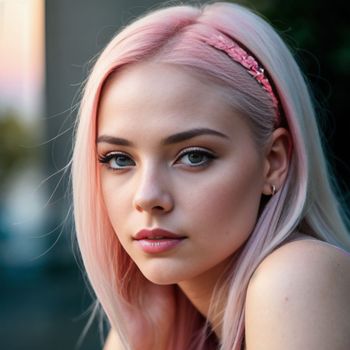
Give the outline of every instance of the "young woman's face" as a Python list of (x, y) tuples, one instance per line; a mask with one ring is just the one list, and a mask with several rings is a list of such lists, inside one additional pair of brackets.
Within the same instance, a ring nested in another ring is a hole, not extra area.
[(264, 182), (264, 159), (258, 151), (247, 123), (229, 107), (220, 94), (220, 89), (208, 83), (204, 83), (194, 75), (173, 65), (144, 63), (129, 67), (109, 79), (104, 88), (99, 108), (97, 146), (100, 165), (99, 169), (103, 197), (111, 223), (120, 242), (133, 261), (150, 281), (159, 284), (179, 283), (200, 278), (214, 281), (232, 256), (248, 238), (256, 222), (260, 199)]

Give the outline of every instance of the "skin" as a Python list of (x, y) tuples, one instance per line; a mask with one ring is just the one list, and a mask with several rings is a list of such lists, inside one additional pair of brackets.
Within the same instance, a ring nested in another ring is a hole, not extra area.
[[(298, 350), (302, 349), (315, 350), (348, 350), (350, 346), (350, 314), (349, 305), (350, 283), (350, 254), (317, 240), (312, 240), (305, 236), (301, 240), (299, 235), (298, 240), (284, 245), (276, 250), (262, 261), (249, 283), (246, 299), (245, 314), (245, 350)], [(111, 331), (107, 339), (104, 350), (118, 350), (123, 348), (115, 332)], [(167, 348), (163, 346), (156, 349), (161, 350)]]
[(350, 349), (350, 309), (349, 305), (350, 285), (350, 255), (343, 251), (321, 241), (306, 239), (292, 242), (281, 247), (268, 256), (259, 266), (252, 278), (247, 291), (245, 315), (246, 343), (246, 350), (296, 350), (300, 349), (317, 350), (345, 350)]
[[(165, 285), (178, 284), (197, 309), (206, 317), (213, 288), (228, 262), (249, 237), (257, 218), (261, 194), (271, 195), (271, 184), (279, 189), (287, 175), (290, 140), (287, 131), (281, 128), (274, 131), (265, 148), (257, 149), (247, 122), (229, 106), (222, 96), (218, 87), (204, 83), (198, 76), (184, 71), (177, 67), (164, 64), (144, 63), (131, 66), (108, 79), (104, 88), (99, 107), (97, 145), (98, 156), (102, 162), (99, 168), (103, 197), (111, 223), (121, 244), (147, 279), (156, 284)], [(143, 228), (162, 228), (186, 237), (176, 248), (161, 254), (146, 254), (133, 239), (133, 235)], [(171, 135), (199, 129), (207, 130), (175, 143)], [(219, 325), (212, 325), (220, 338)]]

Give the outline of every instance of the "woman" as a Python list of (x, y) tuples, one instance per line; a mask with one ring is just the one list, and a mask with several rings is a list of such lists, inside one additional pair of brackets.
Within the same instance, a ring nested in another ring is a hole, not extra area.
[(301, 73), (290, 52), (277, 34), (265, 21), (242, 6), (225, 3), (214, 3), (203, 7), (175, 6), (155, 11), (129, 25), (112, 40), (99, 57), (87, 82), (82, 100), (73, 159), (73, 184), (75, 215), (78, 242), (88, 277), (111, 326), (105, 349), (181, 349), (270, 349), (350, 349), (348, 296), (350, 291), (349, 235), (344, 222), (344, 215), (331, 186), (309, 93)]

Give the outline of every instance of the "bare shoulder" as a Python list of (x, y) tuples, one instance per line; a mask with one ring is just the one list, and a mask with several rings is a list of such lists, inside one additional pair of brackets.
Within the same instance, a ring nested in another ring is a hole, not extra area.
[(275, 350), (279, 349), (290, 350), (304, 349), (313, 350), (346, 350), (350, 348), (350, 255), (340, 249), (316, 240), (303, 240), (288, 243), (279, 248), (263, 260), (252, 277), (248, 287), (246, 302), (246, 336), (247, 350)]

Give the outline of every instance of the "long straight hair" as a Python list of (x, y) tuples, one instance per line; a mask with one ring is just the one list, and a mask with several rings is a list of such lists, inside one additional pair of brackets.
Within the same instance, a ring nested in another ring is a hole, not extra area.
[[(144, 277), (121, 246), (109, 220), (102, 198), (97, 164), (96, 141), (96, 123), (100, 96), (106, 79), (127, 66), (147, 61), (172, 64), (196, 72), (216, 88), (220, 88), (233, 109), (242, 113), (250, 124), (256, 143), (262, 146), (274, 129), (276, 115), (270, 97), (243, 68), (224, 53), (217, 50), (206, 43), (207, 39), (221, 32), (232, 38), (250, 51), (259, 61), (268, 73), (280, 102), (284, 126), (290, 131), (293, 145), (290, 157), (289, 171), (283, 186), (262, 208), (254, 230), (226, 269), (225, 276), (216, 286), (209, 312), (217, 310), (216, 300), (225, 300), (225, 307), (221, 314), (222, 335), (220, 350), (240, 350), (244, 341), (244, 311), (247, 286), (254, 271), (262, 260), (275, 249), (288, 240), (293, 233), (298, 230), (349, 251), (350, 245), (345, 212), (337, 199), (334, 179), (330, 174), (324, 155), (309, 89), (302, 74), (289, 49), (273, 28), (259, 16), (241, 5), (225, 3), (214, 3), (198, 7), (182, 5), (159, 9), (139, 18), (116, 35), (99, 56), (91, 72), (84, 89), (77, 126), (72, 168), (75, 223), (79, 247), (88, 278), (111, 326), (117, 331), (125, 349), (130, 349), (130, 335), (126, 334), (124, 327), (123, 304), (134, 305), (140, 316), (147, 314), (147, 305), (143, 305), (141, 296), (150, 282)], [(171, 349), (212, 349), (215, 345), (208, 339), (208, 323), (191, 304), (180, 290), (174, 285), (174, 297), (176, 301), (176, 322), (171, 338)], [(154, 338), (158, 337), (162, 330), (160, 326), (154, 325)]]

